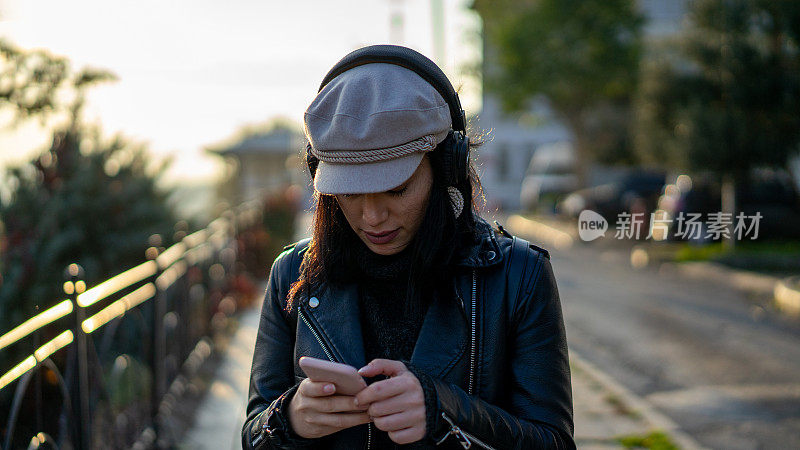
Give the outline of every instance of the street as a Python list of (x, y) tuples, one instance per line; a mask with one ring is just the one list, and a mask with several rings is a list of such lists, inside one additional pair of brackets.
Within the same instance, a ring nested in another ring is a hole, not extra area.
[(718, 283), (691, 280), (677, 273), (649, 268), (640, 271), (631, 268), (626, 252), (578, 244), (566, 250), (551, 250), (553, 265), (561, 296), (570, 348), (653, 405), (704, 446), (724, 449), (800, 448), (800, 323), (775, 313), (767, 302)]

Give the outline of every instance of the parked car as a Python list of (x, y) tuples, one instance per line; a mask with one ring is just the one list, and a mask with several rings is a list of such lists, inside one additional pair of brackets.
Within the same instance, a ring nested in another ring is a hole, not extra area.
[(576, 163), (576, 156), (572, 144), (568, 142), (555, 142), (538, 147), (532, 157), (521, 187), (520, 202), (522, 208), (530, 211), (542, 208), (552, 208), (561, 197), (576, 189), (578, 185), (578, 180), (575, 169)]
[(664, 186), (666, 175), (663, 171), (639, 169), (632, 169), (618, 175), (616, 180), (608, 183), (579, 190), (571, 193), (558, 203), (557, 212), (565, 216), (577, 218), (581, 211), (585, 209), (590, 209), (598, 213), (612, 223), (616, 221), (616, 216), (624, 211), (631, 213), (638, 212), (648, 212), (654, 209)]
[[(740, 211), (748, 217), (760, 213), (758, 239), (800, 239), (800, 196), (790, 175), (784, 170), (758, 169), (751, 172), (749, 183), (737, 185), (735, 190), (737, 215)], [(708, 213), (721, 212), (720, 184), (709, 175), (690, 177), (683, 175), (683, 184), (678, 181), (665, 186), (663, 195), (659, 202), (658, 208), (667, 212), (668, 216), (674, 219), (680, 213), (702, 213), (702, 221), (708, 221)], [(669, 237), (675, 239), (675, 220), (671, 224)]]

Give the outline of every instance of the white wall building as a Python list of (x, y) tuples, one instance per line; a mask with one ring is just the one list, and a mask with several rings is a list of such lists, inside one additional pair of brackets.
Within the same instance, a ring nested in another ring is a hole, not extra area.
[(213, 149), (210, 151), (225, 158), (229, 168), (226, 179), (220, 187), (219, 196), (230, 204), (236, 205), (246, 201), (263, 199), (267, 195), (294, 184), (303, 184), (304, 173), (300, 156), (305, 141), (301, 133), (284, 127), (277, 127), (267, 132), (251, 134), (230, 145)]
[[(509, 114), (502, 112), (499, 101), (495, 96), (483, 89), (483, 109), (478, 115), (477, 125), (481, 130), (491, 131), (485, 143), (478, 151), (476, 157), (489, 209), (516, 210), (520, 208), (520, 188), (532, 155), (539, 146), (555, 142), (572, 140), (569, 130), (554, 117), (545, 100), (532, 101), (529, 111), (519, 114)], [(647, 20), (644, 31), (648, 44), (651, 45), (680, 31), (688, 0), (639, 0), (639, 5)], [(494, 70), (491, 44), (483, 41), (483, 72), (490, 73)]]

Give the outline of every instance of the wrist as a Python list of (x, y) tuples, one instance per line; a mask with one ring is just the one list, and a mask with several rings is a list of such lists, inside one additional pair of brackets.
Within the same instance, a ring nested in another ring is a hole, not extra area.
[(304, 437), (299, 435), (292, 424), (298, 422), (297, 412), (294, 407), (296, 403), (294, 401), (294, 394), (296, 390), (295, 388), (294, 391), (284, 399), (284, 408), (280, 409), (286, 426), (288, 435), (293, 438), (301, 439), (305, 439)]
[(436, 431), (439, 427), (439, 412), (438, 397), (435, 385), (434, 379), (420, 369), (407, 362), (404, 362), (409, 371), (417, 378), (422, 388), (425, 406), (425, 437), (432, 441), (436, 440)]
[(296, 434), (290, 425), (289, 410), (290, 405), (298, 386), (296, 384), (271, 403), (269, 407), (264, 411), (261, 414), (251, 427), (251, 437), (250, 442), (253, 449), (259, 448), (268, 441), (272, 447), (281, 448), (292, 448), (299, 447), (310, 444), (312, 440), (304, 438)]

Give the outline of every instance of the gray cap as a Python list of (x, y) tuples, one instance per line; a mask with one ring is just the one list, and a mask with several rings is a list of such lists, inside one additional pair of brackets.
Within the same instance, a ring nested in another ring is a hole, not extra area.
[(434, 87), (413, 71), (393, 64), (371, 63), (348, 70), (335, 78), (322, 89), (306, 111), (304, 117), (305, 133), (312, 147), (312, 154), (320, 160), (314, 179), (314, 186), (317, 191), (327, 194), (371, 193), (389, 190), (405, 182), (416, 170), (425, 152), (433, 150), (437, 144), (444, 140), (451, 128), (451, 119), (448, 105)]

